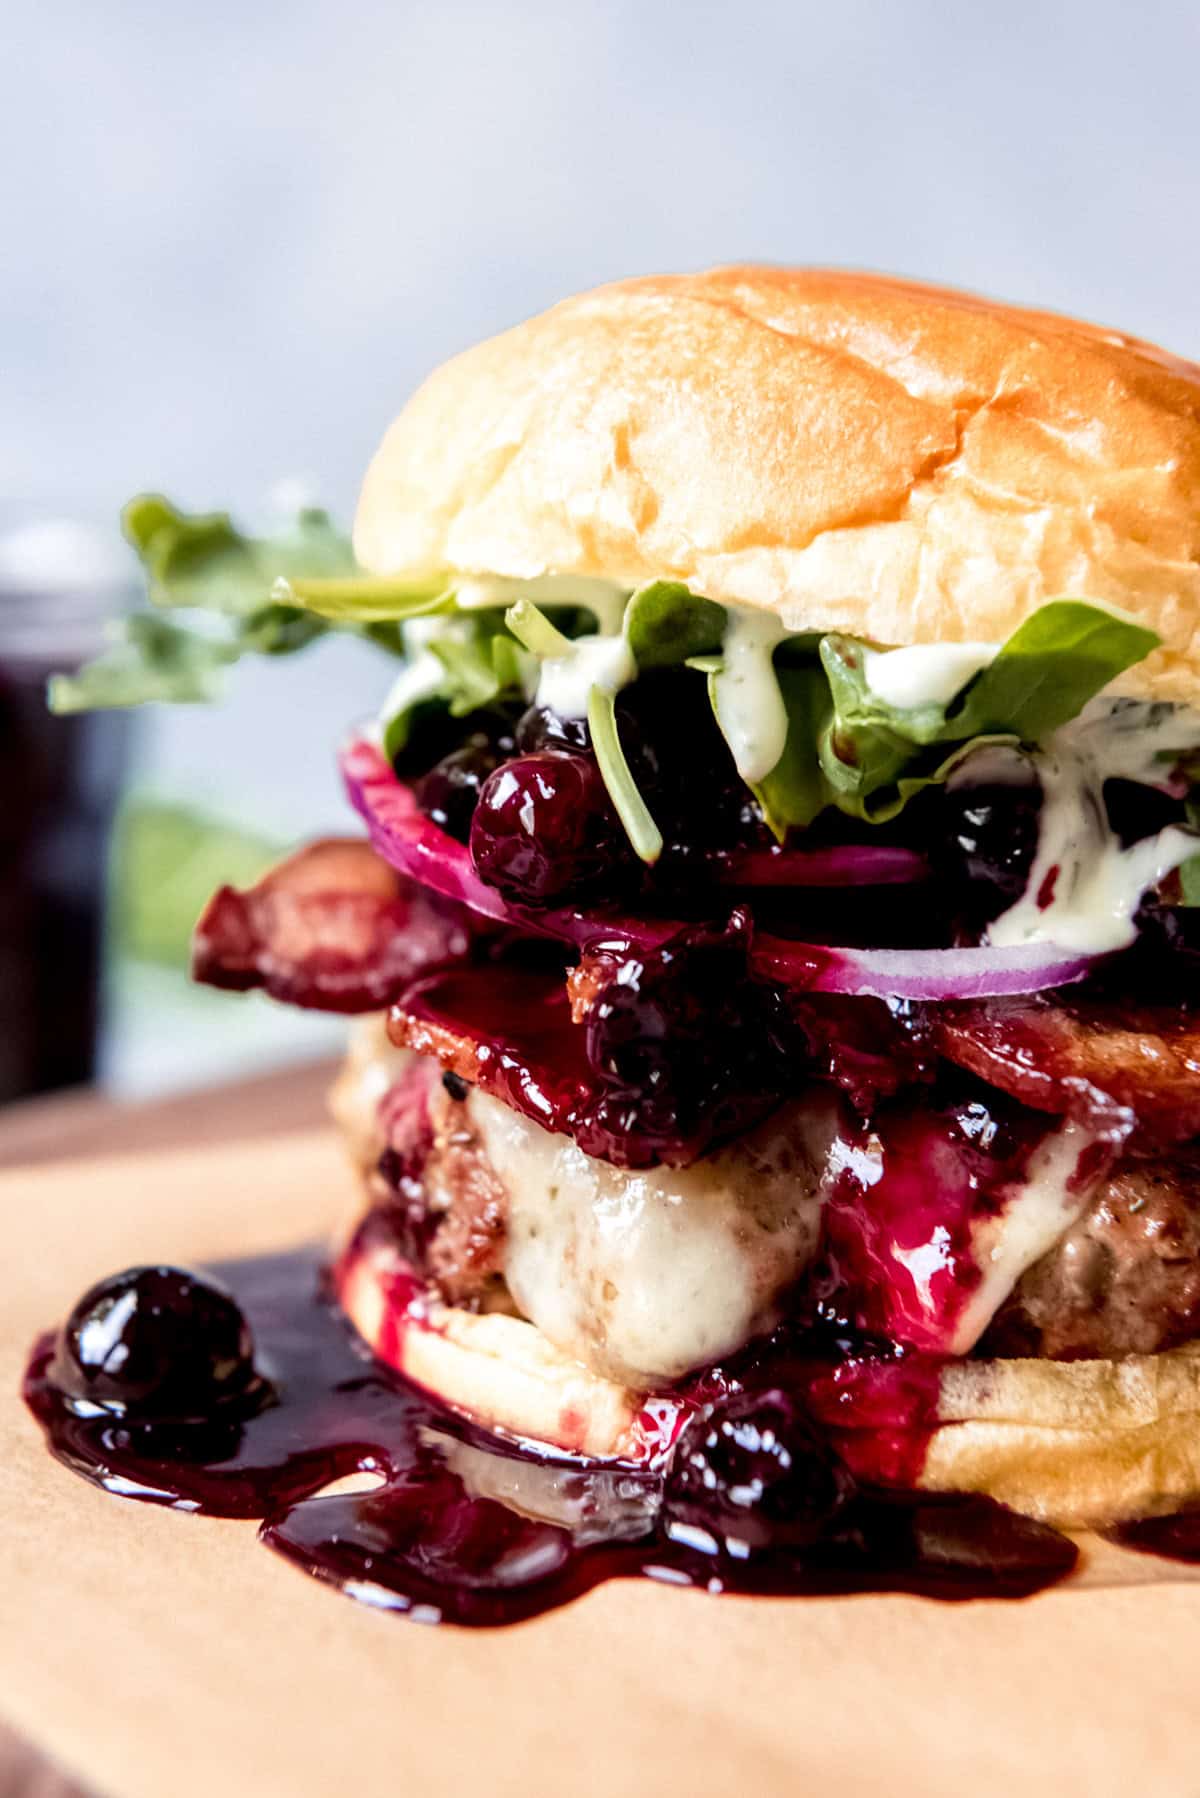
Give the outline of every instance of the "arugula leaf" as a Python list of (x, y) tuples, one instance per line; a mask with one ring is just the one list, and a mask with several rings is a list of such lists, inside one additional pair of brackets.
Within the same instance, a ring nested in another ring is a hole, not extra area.
[[(1200, 906), (1200, 853), (1184, 861), (1177, 870), (1180, 893), (1179, 903), (1186, 907)], [(1200, 831), (1200, 789), (1194, 784), (1187, 795), (1186, 806), (1187, 823), (1194, 830)], [(1195, 783), (1197, 770), (1193, 759), (1190, 766), (1185, 761), (1184, 766), (1188, 778)]]
[(868, 796), (880, 788), (893, 788), (903, 769), (913, 759), (919, 747), (934, 741), (945, 719), (939, 707), (899, 713), (879, 700), (866, 682), (867, 646), (858, 640), (830, 632), (820, 643), (820, 660), (828, 681), (831, 705), (818, 737), (819, 762), (832, 799), (842, 810), (862, 817)]
[(180, 703), (204, 703), (220, 697), (225, 669), (241, 652), (230, 639), (204, 635), (150, 613), (135, 613), (119, 623), (113, 646), (73, 675), (52, 675), (47, 687), (50, 710), (62, 714), (124, 707), (156, 700)]
[[(1154, 633), (1085, 601), (1063, 600), (1045, 605), (1018, 629), (992, 660), (948, 705), (935, 701), (904, 709), (887, 704), (869, 685), (868, 658), (877, 646), (837, 633), (796, 633), (777, 644), (772, 661), (789, 721), (784, 750), (774, 770), (751, 786), (771, 830), (781, 842), (791, 828), (805, 828), (829, 804), (868, 822), (893, 818), (919, 791), (944, 781), (968, 753), (986, 744), (1038, 742), (1075, 716), (1095, 693), (1158, 644)], [(722, 726), (718, 697), (728, 613), (678, 582), (657, 580), (638, 590), (627, 604), (623, 630), (639, 671), (681, 665), (706, 674), (717, 725)], [(657, 830), (637, 791), (604, 707), (600, 712), (605, 777), (622, 817), (643, 843), (659, 840)], [(509, 625), (533, 653), (543, 657), (564, 654), (566, 645), (557, 628), (525, 601), (508, 612)]]
[(306, 648), (314, 641), (328, 633), (330, 627), (324, 620), (298, 608), (273, 602), (253, 613), (246, 619), (237, 634), (237, 649), (239, 654), (250, 652), (273, 656), (290, 654)]
[[(775, 837), (782, 843), (789, 828), (808, 826), (830, 801), (832, 796), (824, 776), (818, 747), (830, 716), (831, 702), (828, 680), (816, 657), (793, 661), (779, 656), (776, 661), (776, 673), (788, 715), (788, 732), (783, 754), (773, 770), (751, 788)], [(710, 698), (714, 680), (710, 674)]]
[(194, 703), (220, 698), (227, 668), (246, 654), (278, 656), (301, 651), (336, 627), (367, 638), (392, 655), (405, 655), (400, 618), (445, 609), (453, 598), (433, 588), (357, 575), (350, 542), (320, 509), (303, 510), (289, 529), (270, 539), (250, 537), (238, 530), (226, 513), (186, 514), (158, 494), (142, 494), (129, 503), (122, 516), (125, 533), (143, 561), (149, 600), (158, 608), (192, 615), (178, 623), (145, 611), (133, 614), (118, 626), (112, 647), (75, 674), (54, 676), (49, 685), (50, 708), (62, 712), (164, 701)]
[[(134, 704), (149, 700), (203, 701), (219, 696), (227, 668), (245, 654), (281, 655), (299, 652), (333, 629), (357, 634), (406, 663), (385, 710), (384, 739), (390, 755), (405, 748), (417, 718), (436, 711), (456, 719), (522, 701), (531, 689), (532, 660), (560, 658), (609, 608), (590, 607), (567, 592), (543, 595), (554, 620), (515, 582), (497, 583), (497, 604), (459, 609), (454, 591), (440, 580), (367, 575), (356, 569), (351, 545), (322, 510), (303, 511), (290, 529), (271, 539), (246, 536), (225, 513), (186, 515), (159, 495), (147, 494), (127, 506), (123, 524), (147, 571), (149, 597), (155, 606), (196, 615), (176, 622), (146, 612), (129, 618), (112, 646), (89, 667), (51, 682), (50, 703), (56, 711)], [(829, 804), (864, 820), (890, 819), (921, 789), (943, 780), (965, 755), (985, 743), (1039, 743), (1079, 713), (1092, 695), (1158, 645), (1154, 632), (1084, 601), (1062, 599), (1039, 608), (952, 701), (900, 708), (882, 701), (867, 679), (872, 645), (838, 633), (799, 633), (782, 639), (771, 657), (789, 723), (778, 765), (751, 787), (776, 838), (808, 825)], [(717, 689), (725, 655), (729, 611), (675, 581), (659, 579), (639, 588), (626, 605), (622, 630), (638, 672), (683, 665), (706, 674), (718, 724)], [(638, 853), (652, 862), (663, 843), (620, 748), (613, 694), (593, 692), (589, 708), (594, 747), (610, 793)], [(1200, 902), (1199, 857), (1180, 876)]]
[(694, 658), (719, 652), (727, 616), (723, 607), (693, 594), (679, 582), (657, 581), (638, 589), (629, 600), (623, 623), (627, 642), (639, 668), (663, 667), (689, 662)]
[(819, 736), (820, 762), (833, 802), (849, 814), (878, 822), (894, 816), (914, 793), (943, 779), (962, 756), (954, 746), (1041, 741), (1074, 717), (1107, 683), (1158, 646), (1157, 634), (1082, 601), (1064, 600), (1044, 605), (1013, 633), (991, 662), (947, 706), (932, 702), (913, 708), (891, 707), (872, 690), (867, 678), (869, 644), (832, 632), (821, 640), (820, 655), (829, 683), (834, 712)]
[[(622, 630), (638, 671), (690, 663), (710, 655), (720, 647), (726, 620), (725, 608), (694, 595), (682, 583), (658, 580), (638, 589), (625, 608)], [(595, 685), (588, 698), (588, 721), (592, 744), (609, 795), (637, 856), (652, 865), (662, 853), (663, 837), (640, 793), (621, 746), (616, 717), (616, 695)], [(572, 637), (583, 634), (580, 622), (573, 631), (568, 620), (560, 616), (553, 624), (529, 599), (521, 599), (505, 613), (509, 631), (540, 660), (560, 658), (570, 651)]]
[(548, 619), (538, 606), (527, 599), (520, 599), (504, 613), (504, 620), (508, 630), (528, 651), (541, 659), (552, 659), (564, 656), (571, 650), (571, 639)]
[(349, 540), (335, 529), (325, 511), (311, 507), (300, 512), (290, 530), (270, 539), (255, 539), (238, 531), (227, 513), (185, 514), (159, 494), (142, 494), (127, 504), (121, 517), (125, 534), (139, 555), (147, 574), (150, 598), (157, 606), (196, 607), (234, 614), (250, 613), (285, 595), (272, 592), (278, 580), (353, 575), (355, 564)]
[(615, 695), (596, 685), (589, 694), (588, 719), (592, 745), (606, 788), (635, 852), (643, 862), (653, 865), (662, 853), (663, 838), (638, 789), (621, 746), (616, 720)]
[(394, 760), (407, 746), (419, 717), (439, 710), (459, 719), (504, 703), (524, 700), (526, 675), (520, 648), (506, 632), (503, 613), (490, 608), (448, 618), (444, 628), (426, 640), (418, 654), (411, 657), (384, 706), (383, 735), (385, 753)]
[(454, 594), (442, 581), (406, 581), (392, 577), (361, 574), (345, 578), (295, 577), (279, 576), (270, 588), (273, 600), (300, 607), (331, 621), (346, 624), (373, 625), (453, 611), (455, 605)]
[(1083, 601), (1061, 600), (1042, 605), (1009, 637), (991, 664), (979, 674), (946, 716), (959, 740), (997, 729), (1012, 733), (1023, 741), (1036, 744), (1077, 716), (1092, 697), (1117, 676), (1149, 655), (1162, 641), (1156, 632)]
[(459, 717), (491, 706), (508, 693), (522, 694), (521, 669), (517, 648), (505, 635), (501, 614), (477, 613), (457, 621), (466, 628), (453, 635), (449, 633), (431, 639), (428, 648), (441, 663), (446, 675), (440, 692), (453, 716)]
[(124, 801), (116, 819), (110, 864), (110, 932), (117, 955), (185, 970), (195, 921), (216, 888), (225, 883), (243, 887), (254, 883), (285, 851), (286, 843), (265, 838), (183, 805), (142, 797)]

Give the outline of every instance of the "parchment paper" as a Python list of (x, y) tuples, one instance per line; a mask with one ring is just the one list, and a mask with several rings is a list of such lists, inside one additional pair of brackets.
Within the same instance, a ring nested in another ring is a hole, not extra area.
[(253, 1524), (190, 1517), (109, 1498), (51, 1462), (15, 1394), (27, 1343), (94, 1278), (135, 1260), (215, 1258), (318, 1236), (353, 1195), (334, 1138), (323, 1131), (230, 1141), (231, 1102), (218, 1093), (196, 1104), (183, 1145), (132, 1153), (62, 1161), (0, 1176), (7, 1281), (0, 1339), (0, 1713), (100, 1792), (119, 1798), (327, 1798), (334, 1794), (475, 1798), (567, 1792), (574, 1798), (677, 1792), (692, 1798), (736, 1794), (882, 1793), (927, 1798), (1024, 1794), (1200, 1794), (1199, 1586), (1180, 1583), (1057, 1590), (1023, 1603), (977, 1602), (954, 1606), (902, 1598), (777, 1601), (716, 1599), (639, 1583), (613, 1584), (550, 1616), (503, 1632), (429, 1630), (358, 1607), (293, 1570), (256, 1543)]

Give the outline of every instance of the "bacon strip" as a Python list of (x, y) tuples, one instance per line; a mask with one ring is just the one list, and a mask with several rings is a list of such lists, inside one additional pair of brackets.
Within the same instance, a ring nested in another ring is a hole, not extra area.
[(584, 1030), (574, 1023), (564, 975), (496, 964), (444, 970), (410, 985), (389, 1013), (388, 1034), (395, 1045), (435, 1058), (441, 1067), (495, 1097), (549, 1131), (569, 1134), (584, 1153), (623, 1168), (683, 1167), (760, 1121), (780, 1102), (778, 1094), (733, 1094), (706, 1107), (703, 1112), (677, 1110), (650, 1085), (636, 1090), (608, 1083), (588, 1064)]
[(1143, 1148), (1183, 1141), (1200, 1134), (1200, 1016), (1182, 1007), (1123, 1005), (1035, 997), (931, 1008), (926, 1018), (934, 1046), (947, 1059), (1036, 1109), (1069, 1115), (1095, 1114), (1098, 1105), (1133, 1112), (1138, 1127), (1133, 1146)]
[(209, 903), (194, 932), (192, 972), (197, 981), (232, 990), (263, 989), (275, 999), (306, 1008), (349, 1013), (383, 1008), (409, 980), (431, 968), (467, 957), (479, 928), (465, 910), (424, 892), (388, 866), (363, 840), (330, 838), (313, 843), (277, 865), (256, 885), (243, 891), (223, 886)]

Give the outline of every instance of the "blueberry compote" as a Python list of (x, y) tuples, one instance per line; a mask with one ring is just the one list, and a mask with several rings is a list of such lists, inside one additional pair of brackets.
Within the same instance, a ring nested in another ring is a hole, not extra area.
[(586, 753), (547, 750), (516, 757), (495, 768), (482, 784), (470, 823), (469, 839), (472, 861), (481, 878), (514, 901), (542, 905), (589, 897), (610, 897), (628, 883), (636, 864), (594, 758)]
[(748, 980), (745, 933), (735, 917), (727, 929), (692, 928), (653, 950), (617, 953), (597, 963), (597, 989), (584, 1024), (575, 1024), (562, 969), (547, 974), (502, 962), (481, 968), (449, 968), (424, 977), (406, 988), (390, 1015), (393, 1040), (444, 1056), (474, 1083), (542, 1126), (570, 1135), (584, 1152), (622, 1167), (683, 1166), (767, 1117), (796, 1073), (787, 1062), (785, 1027), (771, 989)]
[[(374, 1360), (330, 1301), (317, 1254), (301, 1251), (224, 1265), (209, 1276), (140, 1268), (90, 1290), (61, 1333), (37, 1343), (25, 1378), (25, 1397), (60, 1461), (116, 1494), (219, 1516), (259, 1518), (261, 1540), (312, 1574), (370, 1603), (427, 1621), (493, 1626), (545, 1611), (612, 1577), (642, 1577), (709, 1590), (781, 1595), (851, 1591), (906, 1591), (946, 1598), (1022, 1596), (1066, 1575), (1077, 1559), (1071, 1542), (984, 1499), (873, 1492), (853, 1481), (799, 1390), (803, 1361), (768, 1344), (732, 1372), (712, 1374), (679, 1400), (685, 1423), (670, 1461), (598, 1464), (547, 1455), (489, 1435), (449, 1413)], [(911, 1408), (910, 1397), (893, 1378), (875, 1406)], [(356, 1473), (375, 1477), (371, 1490), (324, 1490)]]

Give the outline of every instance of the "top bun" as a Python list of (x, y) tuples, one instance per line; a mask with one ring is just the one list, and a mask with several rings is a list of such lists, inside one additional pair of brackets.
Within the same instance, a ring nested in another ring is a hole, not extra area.
[(354, 544), (362, 565), (378, 573), (602, 576), (629, 586), (669, 576), (718, 601), (768, 608), (796, 629), (840, 629), (892, 645), (1003, 639), (1039, 604), (1057, 597), (1086, 597), (1125, 609), (1161, 635), (1165, 646), (1124, 680), (1129, 690), (1186, 700), (1200, 675), (1200, 368), (1114, 331), (879, 275), (750, 266), (621, 282), (575, 298), (451, 360), (428, 379), (390, 429), (366, 474)]

